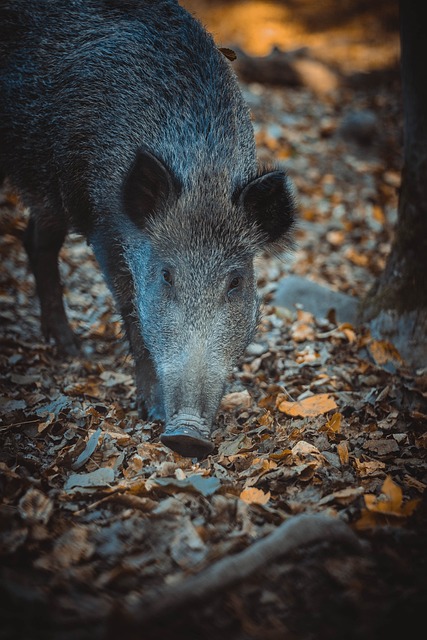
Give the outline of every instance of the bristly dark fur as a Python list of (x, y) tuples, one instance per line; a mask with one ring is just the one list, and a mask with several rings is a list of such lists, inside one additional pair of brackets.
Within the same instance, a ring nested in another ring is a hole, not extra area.
[(66, 319), (58, 268), (58, 253), (68, 230), (76, 229), (86, 236), (106, 277), (123, 320), (136, 365), (137, 403), (141, 415), (165, 420), (173, 430), (184, 428), (182, 454), (194, 453), (194, 441), (189, 449), (185, 443), (185, 429), (192, 428), (203, 452), (210, 448), (208, 438), (228, 374), (253, 336), (260, 312), (253, 267), (254, 255), (264, 250), (280, 251), (287, 246), (294, 221), (294, 196), (285, 171), (258, 166), (251, 119), (232, 68), (201, 24), (174, 0), (1, 0), (0, 5), (0, 175), (9, 176), (32, 211), (25, 242), (41, 303), (43, 331), (67, 354), (76, 354), (76, 341)]

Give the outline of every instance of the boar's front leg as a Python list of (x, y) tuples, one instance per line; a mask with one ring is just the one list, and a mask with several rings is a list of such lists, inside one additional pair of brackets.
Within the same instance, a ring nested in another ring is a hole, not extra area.
[(78, 352), (78, 341), (68, 323), (63, 302), (63, 290), (60, 279), (58, 260), (58, 256), (66, 235), (67, 227), (55, 216), (47, 216), (45, 211), (40, 213), (36, 210), (32, 210), (27, 228), (24, 237), (24, 244), (35, 279), (37, 293), (40, 301), (41, 311), (41, 323), (42, 331), (46, 340), (53, 338), (59, 351), (66, 355), (75, 356)]
[(135, 378), (137, 390), (136, 402), (139, 416), (145, 419), (150, 418), (164, 420), (164, 410), (162, 396), (156, 372), (150, 354), (145, 345), (141, 332), (140, 325), (133, 299), (134, 294), (132, 276), (126, 263), (120, 246), (108, 240), (108, 231), (95, 233), (89, 240), (96, 257), (114, 297), (117, 308), (121, 315), (135, 365)]
[(127, 336), (131, 349), (135, 364), (135, 376), (137, 391), (137, 398), (136, 398), (138, 413), (141, 418), (145, 419), (149, 418), (163, 420), (165, 418), (162, 398), (156, 372), (148, 350), (146, 348), (140, 331), (139, 324), (133, 304), (128, 301), (126, 305), (121, 305), (119, 300), (120, 310), (124, 323)]

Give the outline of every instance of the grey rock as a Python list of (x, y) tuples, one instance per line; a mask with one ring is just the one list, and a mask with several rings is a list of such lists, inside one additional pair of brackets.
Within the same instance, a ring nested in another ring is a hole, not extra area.
[(284, 278), (279, 284), (273, 299), (273, 304), (291, 309), (295, 309), (296, 305), (300, 305), (306, 310), (321, 318), (326, 316), (331, 309), (335, 310), (337, 322), (348, 322), (356, 325), (359, 300), (355, 297), (339, 292), (333, 290), (308, 279), (300, 276), (291, 275)]

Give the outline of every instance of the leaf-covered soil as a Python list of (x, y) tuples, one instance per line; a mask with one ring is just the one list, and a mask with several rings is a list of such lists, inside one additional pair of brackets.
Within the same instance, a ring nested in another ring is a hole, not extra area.
[[(265, 305), (257, 337), (230, 378), (213, 435), (216, 449), (202, 462), (181, 457), (159, 443), (162, 424), (142, 422), (135, 411), (132, 361), (109, 293), (89, 248), (79, 237), (69, 237), (60, 257), (69, 317), (82, 345), (82, 356), (64, 362), (40, 336), (38, 304), (21, 241), (27, 213), (7, 185), (1, 194), (0, 335), (0, 638), (94, 639), (99, 638), (197, 638), (329, 640), (411, 637), (426, 605), (426, 524), (427, 370), (411, 371), (390, 344), (372, 339), (366, 328), (337, 322), (333, 309), (323, 318), (302, 309), (274, 305), (277, 284), (290, 273), (301, 275), (345, 293), (362, 297), (384, 266), (395, 221), (401, 162), (402, 127), (398, 68), (357, 87), (340, 79), (333, 90), (323, 93), (313, 86), (283, 87), (241, 82), (252, 113), (261, 160), (283, 162), (296, 186), (300, 212), (295, 251), (288, 258), (260, 256), (257, 277)], [(367, 117), (371, 124), (366, 138), (359, 129)]]

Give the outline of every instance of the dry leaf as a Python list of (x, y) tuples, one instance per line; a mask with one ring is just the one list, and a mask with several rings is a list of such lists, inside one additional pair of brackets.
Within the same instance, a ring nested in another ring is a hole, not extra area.
[(392, 343), (385, 341), (378, 341), (374, 340), (368, 345), (368, 349), (372, 357), (377, 365), (384, 365), (390, 362), (396, 366), (402, 366), (403, 360), (399, 353)]
[(288, 457), (293, 454), (291, 449), (286, 449), (279, 452), (270, 454), (270, 458), (273, 460), (281, 460)]
[(341, 426), (342, 414), (338, 413), (334, 413), (331, 417), (322, 427), (320, 427), (319, 431), (325, 432), (328, 434), (334, 435), (341, 431)]
[(271, 411), (267, 411), (257, 419), (257, 421), (260, 426), (269, 428), (273, 426), (274, 422), (274, 418), (270, 412)]
[(113, 469), (108, 467), (103, 467), (89, 473), (83, 474), (71, 474), (65, 483), (64, 488), (67, 491), (78, 490), (81, 488), (86, 488), (100, 486), (107, 486), (114, 482), (115, 473)]
[(376, 496), (372, 494), (365, 494), (364, 498), (366, 507), (362, 512), (361, 517), (356, 523), (356, 528), (361, 530), (385, 524), (390, 524), (395, 519), (405, 518), (411, 515), (420, 503), (419, 499), (410, 500), (403, 505), (403, 496), (401, 488), (392, 480), (390, 476), (387, 476), (382, 486), (380, 495)]
[(107, 387), (111, 387), (122, 384), (132, 384), (133, 380), (132, 376), (120, 372), (110, 371), (104, 371), (100, 374), (100, 378), (104, 381), (104, 383)]
[(206, 497), (214, 494), (220, 487), (221, 483), (219, 479), (215, 477), (205, 477), (198, 474), (194, 474), (183, 479), (169, 478), (152, 478), (152, 487), (161, 487), (172, 493), (180, 491), (186, 491), (198, 493)]
[(317, 505), (322, 505), (330, 503), (335, 501), (341, 504), (347, 505), (354, 501), (358, 497), (364, 493), (363, 487), (351, 487), (336, 491), (326, 496), (319, 501)]
[(343, 441), (345, 442), (338, 443), (337, 446), (337, 452), (340, 459), (341, 464), (348, 464), (349, 460), (349, 454), (347, 442)]
[(228, 457), (231, 456), (250, 450), (253, 446), (252, 440), (244, 434), (240, 434), (239, 436), (232, 440), (226, 440), (219, 445), (218, 450), (219, 455)]
[(300, 457), (304, 458), (308, 455), (313, 455), (317, 457), (321, 455), (319, 449), (310, 443), (305, 441), (301, 440), (292, 448), (292, 455), (296, 457)]
[(80, 454), (72, 465), (71, 467), (73, 471), (76, 471), (83, 467), (89, 459), (95, 450), (102, 432), (100, 427), (92, 433), (86, 444), (84, 451), (80, 453)]
[(224, 396), (221, 402), (221, 410), (226, 411), (242, 408), (247, 409), (251, 407), (252, 403), (252, 399), (248, 391), (244, 390), (245, 391), (230, 393)]
[(219, 50), (228, 60), (233, 61), (237, 59), (237, 57), (236, 53), (232, 49), (224, 47), (220, 47)]
[(296, 321), (291, 328), (291, 336), (294, 341), (298, 342), (302, 342), (307, 340), (311, 341), (314, 340), (315, 334), (314, 325), (301, 321)]
[(355, 457), (354, 462), (355, 469), (361, 477), (372, 476), (378, 475), (383, 472), (385, 465), (382, 461), (373, 460), (363, 461)]
[(240, 499), (249, 504), (260, 504), (264, 505), (268, 502), (271, 496), (270, 492), (265, 493), (261, 490), (254, 487), (248, 488), (243, 490), (240, 495)]
[(329, 411), (337, 408), (335, 401), (330, 394), (325, 393), (312, 396), (299, 401), (289, 402), (291, 401), (281, 401), (278, 406), (278, 410), (290, 416), (313, 417), (327, 413)]
[(388, 455), (399, 451), (399, 447), (395, 439), (387, 439), (381, 438), (383, 439), (369, 440), (363, 444), (363, 448), (368, 450), (374, 452), (379, 455)]
[(369, 511), (399, 517), (406, 517), (412, 514), (420, 500), (412, 500), (403, 505), (403, 496), (402, 489), (394, 482), (390, 476), (387, 476), (382, 486), (380, 496), (376, 496), (372, 494), (367, 494), (364, 496), (366, 507)]

